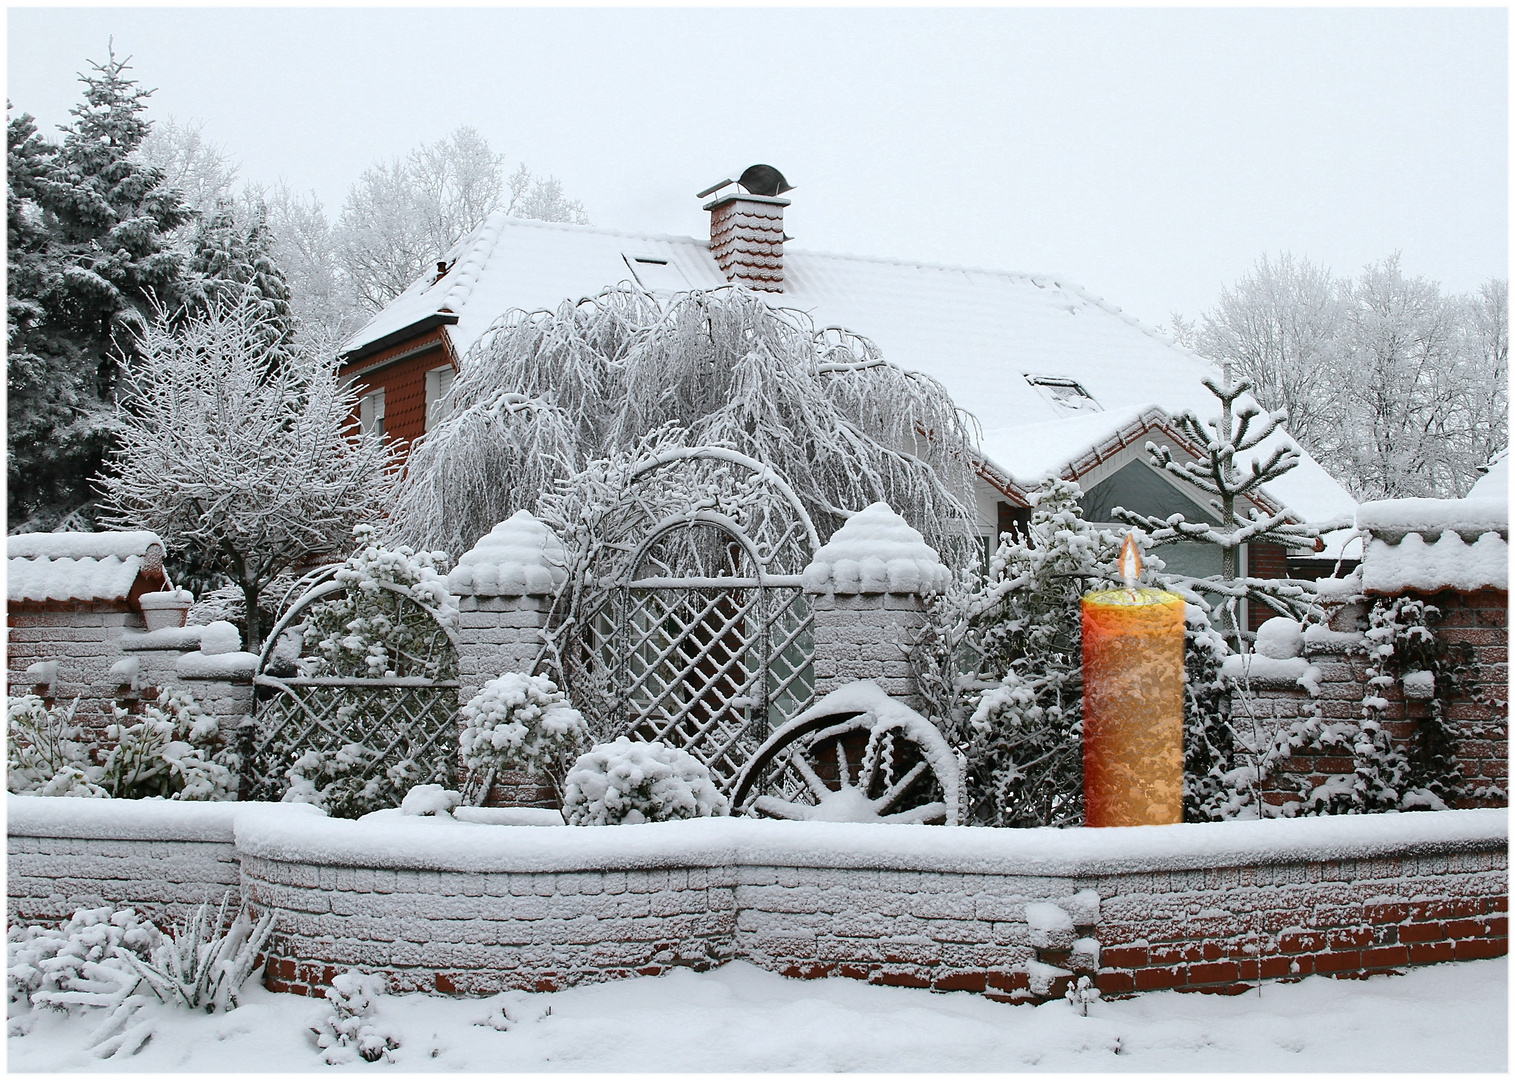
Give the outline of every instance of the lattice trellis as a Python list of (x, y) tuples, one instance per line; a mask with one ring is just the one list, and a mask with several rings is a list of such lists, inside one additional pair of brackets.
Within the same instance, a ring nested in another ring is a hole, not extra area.
[(258, 701), (256, 729), (249, 729), (249, 743), (244, 749), (244, 799), (278, 801), (290, 787), (289, 770), (300, 756), (311, 750), (334, 755), (350, 744), (364, 745), (377, 753), (371, 762), (354, 767), (353, 775), (376, 786), (375, 800), (398, 806), (406, 791), (415, 784), (436, 783), (456, 788), (458, 748), (458, 682), (421, 679), (287, 678), (259, 675), (254, 679)]
[(813, 620), (802, 591), (796, 586), (623, 588), (607, 594), (589, 625), (579, 657), (579, 682), (602, 686), (603, 710), (591, 718), (601, 738), (624, 734), (682, 747), (705, 763), (719, 786), (728, 787), (771, 730), (808, 706), (813, 695)]
[(717, 785), (729, 790), (745, 763), (773, 729), (807, 707), (813, 695), (813, 622), (798, 576), (818, 544), (812, 523), (791, 489), (761, 464), (717, 447), (669, 452), (636, 469), (614, 512), (605, 516), (600, 550), (578, 590), (557, 613), (556, 624), (572, 627), (575, 640), (558, 651), (567, 685), (599, 740), (625, 735), (679, 746), (707, 764)]

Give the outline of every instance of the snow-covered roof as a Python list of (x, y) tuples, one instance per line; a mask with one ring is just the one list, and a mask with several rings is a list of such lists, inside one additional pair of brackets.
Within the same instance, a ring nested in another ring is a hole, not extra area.
[(126, 601), (143, 570), (162, 576), (163, 541), (150, 531), (92, 533), (75, 532), (18, 534), (7, 537), (7, 595), (9, 602)]
[[(1192, 410), (1207, 419), (1218, 407), (1201, 380), (1217, 373), (1213, 365), (1062, 277), (806, 251), (785, 245), (783, 293), (770, 296), (775, 304), (805, 311), (818, 327), (842, 326), (873, 340), (892, 363), (939, 380), (957, 403), (977, 416), (983, 428), (982, 449), (1000, 473), (1027, 488), (1070, 463), (1098, 437), (1129, 421), (1139, 403), (1150, 403), (1171, 414)], [(460, 357), (509, 309), (556, 308), (564, 299), (586, 297), (620, 281), (639, 280), (653, 292), (727, 285), (704, 239), (530, 221), (496, 214), (447, 254), (453, 268), (439, 281), (427, 274), (346, 342), (352, 352), (447, 310), (458, 320), (447, 331)], [(1268, 487), (1272, 497), (1312, 521), (1351, 513), (1355, 501), (1307, 454), (1297, 468)], [(1027, 377), (1075, 384), (1062, 397)]]
[(1476, 481), (1467, 494), (1468, 499), (1498, 499), (1507, 503), (1509, 488), (1509, 461), (1508, 450), (1503, 450), (1489, 464), (1486, 473)]
[(1357, 510), (1357, 525), (1369, 534), (1362, 565), (1363, 591), (1370, 593), (1396, 594), (1406, 590), (1435, 591), (1448, 588), (1469, 591), (1485, 588), (1508, 589), (1508, 508), (1502, 491), (1498, 497), (1471, 497), (1459, 499), (1410, 498), (1363, 503)]

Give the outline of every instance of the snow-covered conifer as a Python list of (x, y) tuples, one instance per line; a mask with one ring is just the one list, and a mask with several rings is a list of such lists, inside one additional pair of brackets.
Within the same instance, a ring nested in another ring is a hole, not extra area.
[(563, 815), (569, 825), (615, 825), (723, 815), (730, 811), (728, 801), (715, 786), (705, 765), (687, 752), (658, 742), (637, 742), (623, 736), (613, 742), (599, 745), (580, 757), (568, 775), (564, 795)]

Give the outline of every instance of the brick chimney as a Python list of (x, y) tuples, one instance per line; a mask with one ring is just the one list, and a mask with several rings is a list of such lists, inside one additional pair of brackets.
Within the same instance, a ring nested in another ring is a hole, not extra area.
[(728, 281), (759, 291), (783, 292), (783, 209), (790, 201), (778, 196), (792, 188), (777, 170), (765, 165), (756, 165), (745, 170), (737, 181), (725, 180), (698, 193), (701, 198), (735, 182), (741, 189), (719, 196), (703, 206), (711, 215), (711, 252)]

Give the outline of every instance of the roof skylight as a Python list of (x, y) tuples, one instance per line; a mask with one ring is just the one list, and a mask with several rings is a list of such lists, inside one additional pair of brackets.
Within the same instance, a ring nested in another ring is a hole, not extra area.
[(663, 293), (688, 291), (692, 286), (681, 270), (662, 256), (623, 254), (623, 258), (637, 280), (648, 292)]
[(1102, 411), (1102, 407), (1078, 382), (1066, 378), (1035, 375), (1027, 373), (1024, 377), (1046, 401), (1064, 415), (1069, 415)]

